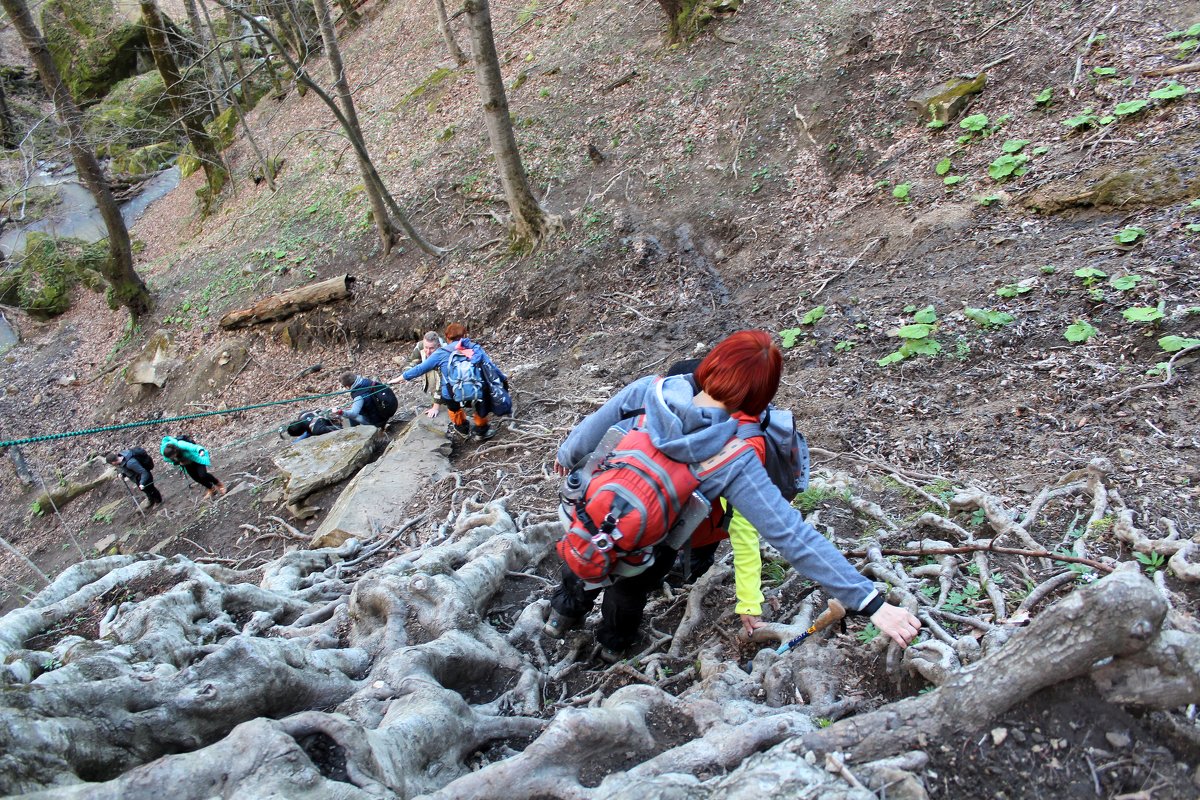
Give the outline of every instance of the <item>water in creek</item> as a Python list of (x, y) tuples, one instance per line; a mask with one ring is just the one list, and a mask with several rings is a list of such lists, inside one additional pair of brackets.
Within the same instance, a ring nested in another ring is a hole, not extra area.
[[(26, 233), (42, 232), (61, 238), (76, 238), (88, 242), (98, 241), (106, 236), (102, 219), (91, 193), (76, 180), (74, 169), (69, 168), (56, 172), (38, 171), (29, 182), (29, 186), (54, 186), (58, 191), (61, 201), (50, 210), (46, 217), (26, 225), (16, 224), (6, 229), (0, 237), (0, 249), (6, 258), (24, 250)], [(143, 183), (139, 192), (120, 206), (126, 225), (131, 225), (154, 201), (161, 198), (178, 185), (180, 179), (178, 167), (171, 167)]]

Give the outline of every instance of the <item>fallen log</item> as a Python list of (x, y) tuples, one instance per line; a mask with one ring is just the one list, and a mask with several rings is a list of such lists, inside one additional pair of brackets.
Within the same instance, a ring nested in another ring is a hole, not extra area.
[(351, 286), (355, 278), (347, 274), (323, 281), (294, 288), (263, 299), (249, 307), (229, 312), (218, 321), (221, 328), (234, 329), (286, 318), (300, 312), (328, 303), (349, 298)]

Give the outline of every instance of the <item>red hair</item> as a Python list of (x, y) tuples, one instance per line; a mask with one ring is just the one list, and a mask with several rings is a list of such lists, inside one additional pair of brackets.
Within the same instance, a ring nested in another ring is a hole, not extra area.
[(718, 344), (701, 362), (694, 374), (698, 386), (710, 396), (724, 405), (731, 412), (739, 411), (755, 416), (760, 415), (774, 396), (779, 386), (782, 369), (782, 354), (767, 332), (759, 330), (743, 330), (732, 334)]
[(467, 331), (466, 327), (459, 323), (449, 323), (445, 329), (444, 334), (447, 341), (457, 341), (466, 335)]

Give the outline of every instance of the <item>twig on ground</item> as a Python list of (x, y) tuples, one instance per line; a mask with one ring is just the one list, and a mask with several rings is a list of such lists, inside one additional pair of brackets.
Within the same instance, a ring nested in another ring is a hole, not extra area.
[[(1105, 573), (1111, 573), (1114, 568), (1096, 560), (1043, 551), (994, 546), (991, 540), (983, 540), (952, 548), (916, 548), (912, 549), (898, 548), (880, 549), (880, 554), (886, 556), (920, 557), (929, 555), (962, 554), (980, 551), (1022, 556), (1034, 558), (1044, 558), (1061, 562), (1082, 564)], [(846, 553), (846, 555), (856, 557), (867, 557), (868, 550), (854, 550)]]
[(1177, 359), (1187, 354), (1200, 350), (1200, 345), (1192, 345), (1176, 352), (1165, 365), (1165, 376), (1163, 381), (1139, 384), (1109, 397), (1094, 402), (1083, 407), (1082, 411), (1100, 410), (1109, 405), (1120, 402), (1141, 390), (1163, 388), (1172, 384), (1175, 378), (1174, 365)]

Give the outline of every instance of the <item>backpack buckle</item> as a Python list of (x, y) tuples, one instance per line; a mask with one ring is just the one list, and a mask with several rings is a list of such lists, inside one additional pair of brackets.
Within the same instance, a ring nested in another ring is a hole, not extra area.
[(600, 532), (592, 536), (592, 542), (598, 552), (610, 552), (614, 547), (614, 543), (613, 539), (608, 532)]

